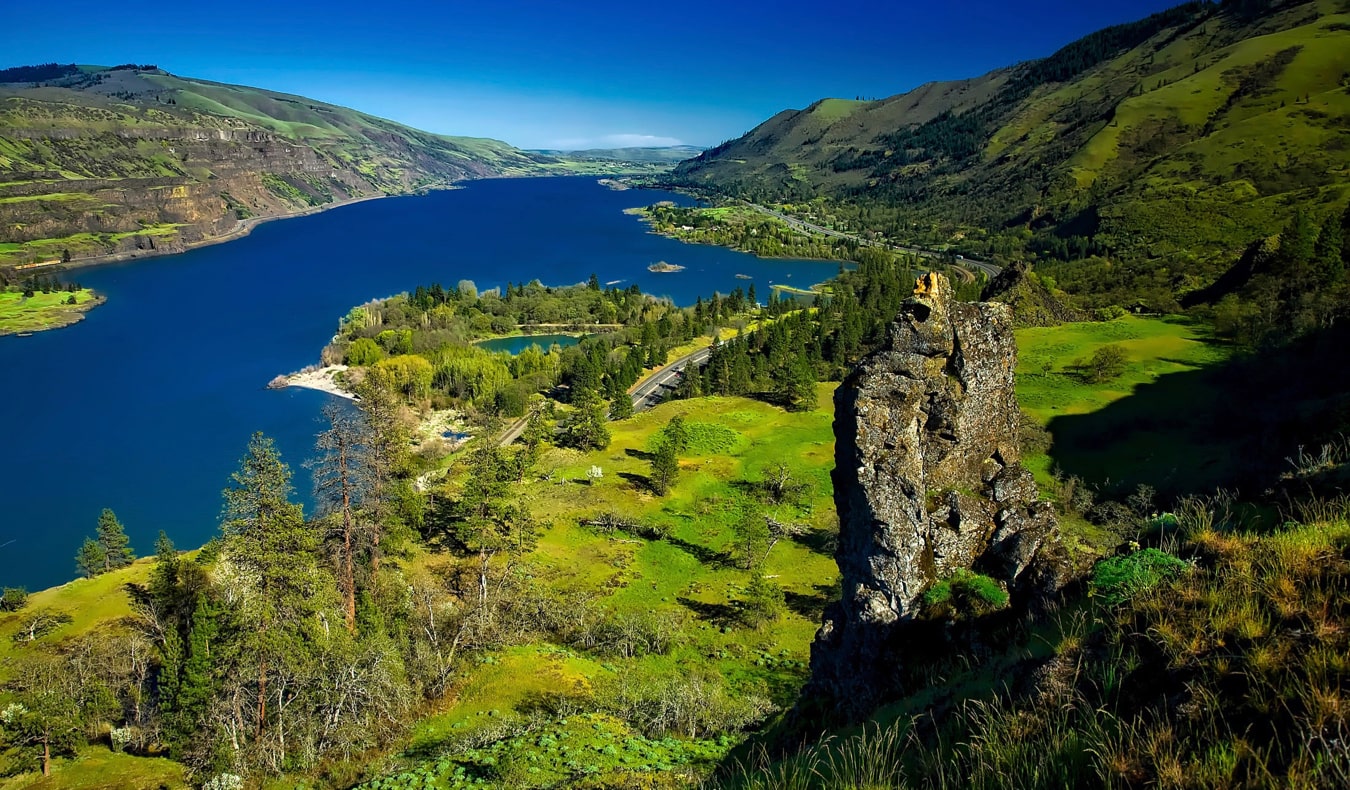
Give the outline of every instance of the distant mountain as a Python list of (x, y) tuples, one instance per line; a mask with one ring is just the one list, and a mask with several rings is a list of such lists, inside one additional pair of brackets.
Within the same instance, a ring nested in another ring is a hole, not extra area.
[(532, 149), (530, 153), (576, 160), (593, 160), (640, 163), (676, 163), (697, 156), (705, 150), (701, 147), (684, 145), (663, 147), (636, 147), (605, 149), (566, 150), (548, 149)]
[[(791, 202), (823, 197), (850, 223), (900, 239), (942, 243), (1003, 258), (1085, 259), (1097, 252), (1128, 264), (1131, 276), (1162, 289), (1192, 289), (1212, 280), (1243, 246), (1281, 230), (1296, 207), (1343, 207), (1350, 190), (1350, 2), (1230, 1), (1222, 3), (1190, 3), (1134, 23), (1101, 30), (1047, 57), (958, 82), (935, 83), (876, 102), (824, 99), (803, 110), (785, 110), (744, 135), (678, 166), (670, 177), (674, 183), (761, 201)], [(1097, 280), (1126, 276), (1104, 264), (1090, 271)]]
[(172, 250), (235, 232), (243, 220), (288, 215), (350, 199), (406, 193), (470, 178), (537, 173), (558, 164), (549, 157), (523, 152), (497, 140), (436, 135), (355, 111), (298, 96), (175, 76), (148, 64), (106, 67), (48, 64), (0, 70), (0, 265), (73, 257)]

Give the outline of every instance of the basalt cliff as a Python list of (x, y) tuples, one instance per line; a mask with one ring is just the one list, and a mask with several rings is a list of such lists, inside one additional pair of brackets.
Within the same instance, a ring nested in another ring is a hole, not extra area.
[(556, 160), (493, 140), (431, 134), (359, 112), (298, 96), (175, 76), (153, 66), (98, 67), (51, 64), (0, 70), (0, 270), (14, 266), (182, 251), (185, 247), (241, 233), (258, 220), (294, 215), (362, 198), (409, 193), (466, 179), (538, 173)]
[(937, 582), (965, 568), (990, 577), (1007, 588), (1015, 607), (1044, 601), (1065, 583), (1066, 566), (1052, 506), (1038, 500), (1033, 476), (1019, 463), (1019, 411), (1014, 392), (1016, 349), (1011, 308), (1001, 304), (956, 302), (946, 278), (928, 273), (889, 328), (887, 345), (863, 361), (836, 392), (836, 467), (832, 475), (841, 530), (836, 555), (842, 576), (842, 599), (827, 610), (812, 650), (813, 691), (847, 711), (860, 714), (897, 689), (896, 668), (905, 664), (907, 626), (922, 615), (923, 594)]

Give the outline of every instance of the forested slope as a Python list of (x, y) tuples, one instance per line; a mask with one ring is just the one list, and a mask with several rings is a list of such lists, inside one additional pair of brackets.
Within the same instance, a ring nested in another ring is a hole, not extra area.
[(1279, 232), (1298, 206), (1320, 214), (1343, 205), (1350, 182), (1350, 6), (1342, 0), (1251, 2), (1190, 3), (1134, 23), (1099, 31), (1041, 59), (961, 82), (933, 84), (874, 103), (823, 100), (802, 111), (785, 111), (746, 134), (678, 167), (674, 179), (684, 185), (760, 201), (799, 202), (819, 198), (842, 221), (901, 240), (940, 244), (1008, 259), (1087, 260), (1095, 256), (1125, 265), (1126, 276), (1092, 262), (1088, 280), (1138, 279), (1136, 291), (1187, 291), (1211, 282), (1248, 243)]

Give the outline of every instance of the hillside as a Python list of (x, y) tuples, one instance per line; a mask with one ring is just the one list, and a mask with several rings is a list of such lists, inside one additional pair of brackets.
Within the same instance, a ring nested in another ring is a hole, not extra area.
[(660, 147), (634, 147), (570, 150), (540, 149), (531, 150), (530, 153), (576, 160), (593, 160), (638, 163), (673, 164), (699, 155), (705, 149), (695, 146), (677, 145)]
[(151, 66), (94, 67), (53, 65), (0, 70), (0, 266), (60, 259), (181, 250), (187, 245), (237, 232), (244, 221), (292, 214), (347, 200), (412, 192), (469, 178), (538, 173), (557, 161), (523, 152), (497, 140), (435, 135), (349, 109), (291, 95), (176, 76)]
[[(1098, 254), (1127, 264), (1127, 276), (1154, 277), (1151, 286), (1181, 292), (1209, 283), (1247, 244), (1280, 231), (1297, 204), (1321, 212), (1344, 205), (1350, 183), (1350, 5), (1341, 0), (1256, 2), (1191, 3), (1132, 24), (1101, 30), (1047, 57), (960, 82), (935, 83), (873, 103), (826, 99), (804, 109), (781, 112), (745, 135), (678, 166), (672, 178), (682, 185), (758, 201), (799, 202), (813, 200), (840, 221), (906, 241), (946, 245), (1007, 259), (1083, 260)], [(1119, 280), (1122, 273), (1098, 271), (1094, 278)]]

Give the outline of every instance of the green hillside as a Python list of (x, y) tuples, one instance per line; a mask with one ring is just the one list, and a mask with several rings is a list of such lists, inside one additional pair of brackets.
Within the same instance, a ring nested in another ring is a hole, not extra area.
[(1049, 56), (970, 80), (932, 84), (874, 103), (826, 99), (800, 111), (784, 111), (748, 133), (676, 168), (674, 180), (683, 185), (762, 202), (805, 203), (847, 225), (883, 233), (897, 240), (942, 245), (997, 258), (1072, 261), (1100, 257), (1125, 265), (1126, 274), (1094, 268), (1079, 290), (1101, 290), (1101, 279), (1138, 278), (1138, 291), (1151, 287), (1183, 293), (1211, 282), (1249, 243), (1279, 232), (1297, 205), (1323, 214), (1344, 206), (1350, 189), (1350, 5), (1342, 0), (1191, 3), (1131, 24), (1099, 31)]
[(431, 134), (352, 110), (293, 95), (175, 76), (152, 66), (49, 66), (0, 70), (0, 265), (45, 262), (69, 255), (76, 260), (113, 254), (133, 255), (179, 250), (190, 244), (234, 233), (250, 220), (287, 215), (348, 200), (411, 192), (469, 178), (554, 172), (560, 164), (557, 159), (523, 152), (497, 140)]

